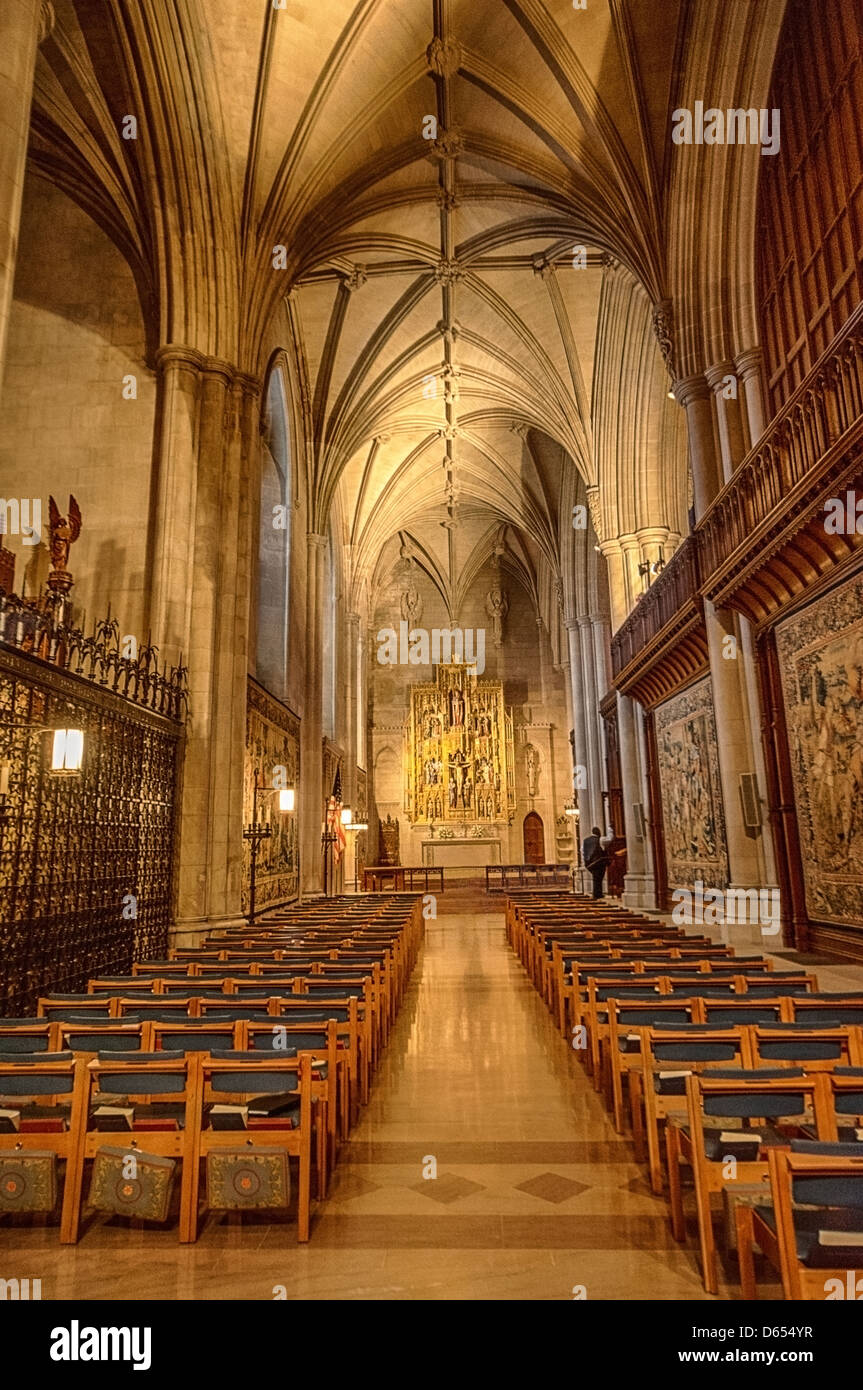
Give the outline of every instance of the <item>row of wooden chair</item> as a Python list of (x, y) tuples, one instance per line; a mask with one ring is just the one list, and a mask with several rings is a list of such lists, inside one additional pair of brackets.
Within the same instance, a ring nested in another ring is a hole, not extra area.
[[(179, 1239), (195, 1240), (200, 1208), (200, 1168), (209, 1153), (244, 1145), (259, 1158), (269, 1144), (298, 1161), (298, 1240), (308, 1240), (313, 1171), (317, 1198), (324, 1197), (339, 1147), (368, 1097), (371, 1073), (385, 1043), (422, 941), (420, 899), (402, 896), (341, 905), (313, 904), (263, 921), (226, 947), (221, 936), (162, 961), (137, 963), (130, 976), (92, 979), (86, 995), (43, 997), (37, 1018), (0, 1021), (0, 1104), (20, 1107), (20, 1129), (0, 1133), (0, 1156), (41, 1149), (65, 1162), (60, 1236), (65, 1243), (78, 1239), (85, 1169), (112, 1137), (99, 1127), (96, 1109), (118, 1095), (132, 1102), (133, 1130), (118, 1136), (131, 1154), (143, 1152), (181, 1161)], [(210, 1111), (215, 1097), (235, 1105), (267, 1091), (296, 1092), (295, 1114), (268, 1127), (266, 1119), (255, 1120), (252, 1132), (213, 1128)], [(176, 1124), (153, 1116), (153, 1099), (169, 1096)]]
[[(688, 1166), (693, 1174), (701, 1267), (707, 1291), (716, 1293), (718, 1277), (711, 1197), (720, 1192), (763, 1202), (768, 1183), (794, 1184), (786, 1150), (794, 1144), (794, 1164), (808, 1164), (813, 1146), (830, 1146), (838, 1210), (821, 1213), (828, 1231), (834, 1218), (847, 1228), (859, 1183), (863, 1148), (838, 1142), (850, 1138), (845, 1120), (863, 1115), (863, 995), (816, 995), (816, 979), (804, 971), (780, 975), (767, 960), (736, 959), (728, 947), (706, 954), (698, 941), (699, 966), (684, 958), (692, 940), (670, 928), (647, 949), (640, 919), (607, 908), (524, 900), (508, 905), (507, 932), (534, 984), (549, 1005), (597, 1087), (606, 1094), (619, 1133), (630, 1127), (637, 1157), (647, 1162), (653, 1191), (669, 1190), (672, 1231), (679, 1240), (685, 1237), (681, 1174)], [(791, 1228), (783, 1216), (782, 1237), (760, 1246), (777, 1260), (787, 1297), (819, 1296), (838, 1270), (807, 1278), (789, 1235), (796, 1213), (791, 1207)], [(753, 1290), (752, 1242), (775, 1218), (738, 1200), (736, 1216), (744, 1292)], [(718, 1115), (728, 1128), (715, 1133), (709, 1121)], [(782, 1128), (764, 1123), (778, 1115), (791, 1122)]]

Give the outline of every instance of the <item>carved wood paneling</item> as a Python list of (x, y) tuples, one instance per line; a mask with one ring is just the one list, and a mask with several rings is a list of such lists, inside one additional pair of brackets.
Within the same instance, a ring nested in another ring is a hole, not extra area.
[(759, 187), (758, 283), (765, 368), (772, 415), (792, 397), (862, 298), (863, 283), (863, 83), (863, 13), (858, 3), (820, 5), (808, 0), (791, 0), (785, 17), (767, 106), (781, 110), (781, 145), (778, 154), (764, 160)]

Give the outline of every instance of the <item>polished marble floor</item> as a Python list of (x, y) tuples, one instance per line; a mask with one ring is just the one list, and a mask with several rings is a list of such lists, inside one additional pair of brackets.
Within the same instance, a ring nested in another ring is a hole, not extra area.
[[(89, 1227), (77, 1247), (59, 1247), (55, 1228), (2, 1230), (3, 1271), (42, 1279), (45, 1299), (272, 1299), (279, 1285), (288, 1299), (443, 1300), (571, 1300), (579, 1286), (590, 1300), (704, 1299), (692, 1244), (677, 1246), (669, 1232), (664, 1201), (652, 1195), (626, 1141), (616, 1136), (605, 1112), (505, 942), (502, 903), (476, 898), (480, 911), (462, 912), (444, 897), (440, 918), (427, 923), (425, 944), (367, 1108), (342, 1154), (327, 1203), (317, 1212), (309, 1246), (297, 1247), (294, 1226), (223, 1216), (209, 1218), (195, 1247), (179, 1247), (175, 1234), (108, 1221)], [(736, 1297), (733, 1283), (721, 1295)]]

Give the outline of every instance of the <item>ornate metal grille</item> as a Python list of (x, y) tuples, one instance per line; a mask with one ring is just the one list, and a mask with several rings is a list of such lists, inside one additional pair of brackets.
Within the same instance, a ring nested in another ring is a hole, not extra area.
[[(0, 762), (10, 763), (6, 824), (0, 828), (0, 1015), (21, 1015), (34, 1010), (39, 995), (48, 991), (80, 991), (93, 974), (127, 972), (134, 960), (165, 952), (173, 904), (174, 812), (181, 724), (93, 682), (9, 649), (0, 650)], [(46, 726), (83, 728), (86, 738), (82, 773), (58, 778), (49, 771), (49, 736), (38, 731)]]

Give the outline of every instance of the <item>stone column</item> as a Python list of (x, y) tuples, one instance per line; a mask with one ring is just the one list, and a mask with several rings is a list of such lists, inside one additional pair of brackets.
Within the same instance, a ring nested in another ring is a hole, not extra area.
[(2, 386), (13, 295), (36, 59), (38, 45), (53, 29), (54, 15), (52, 6), (39, 0), (3, 0), (0, 10), (0, 391)]
[[(721, 460), (723, 481), (727, 483), (742, 460), (746, 452), (746, 445), (740, 396), (740, 387), (734, 363), (726, 361), (706, 369), (705, 377), (714, 394)], [(732, 385), (736, 394), (729, 396)]]
[(611, 629), (616, 633), (628, 615), (628, 591), (623, 550), (620, 540), (615, 539), (602, 542), (601, 551), (607, 563), (609, 592), (611, 611)]
[(619, 744), (626, 833), (627, 869), (624, 886), (624, 904), (634, 908), (653, 906), (654, 888), (652, 874), (648, 873), (647, 843), (646, 830), (644, 836), (638, 838), (634, 808), (637, 803), (642, 803), (646, 817), (649, 813), (644, 805), (640, 772), (637, 725), (638, 709), (632, 700), (618, 692), (617, 696)]
[(188, 670), (189, 695), (179, 810), (177, 907), (174, 940), (195, 941), (203, 932), (242, 920), (243, 792), (252, 526), (251, 480), (257, 473), (259, 382), (225, 363), (186, 348), (170, 347), (159, 353), (155, 463), (156, 503), (151, 539), (153, 564), (149, 602), (150, 636), (162, 660), (172, 665), (181, 657)]
[(161, 348), (157, 354), (157, 390), (155, 436), (155, 519), (152, 535), (149, 596), (150, 623), (154, 642), (186, 654), (190, 652), (191, 599), (194, 551), (191, 541), (196, 525), (196, 498), (198, 482), (201, 381), (207, 358), (193, 349), (172, 345)]
[[(762, 832), (744, 829), (739, 777), (744, 773), (756, 774), (762, 798), (766, 791), (766, 773), (760, 736), (760, 717), (754, 652), (748, 625), (733, 611), (718, 612), (708, 602), (705, 607), (717, 723), (720, 734), (720, 761), (733, 886), (751, 886), (775, 883), (775, 863), (772, 845)], [(748, 420), (744, 420), (742, 399), (725, 394), (729, 378), (737, 379), (735, 364), (727, 360), (708, 369), (705, 376), (714, 392), (723, 477), (727, 483), (741, 463), (747, 451)], [(758, 372), (758, 354), (742, 354), (752, 397), (760, 404), (760, 376)]]
[(675, 383), (674, 390), (675, 397), (686, 410), (696, 518), (700, 519), (722, 486), (718, 464), (711, 389), (703, 376), (697, 376)]
[(735, 361), (744, 388), (745, 418), (747, 429), (747, 446), (750, 450), (760, 439), (766, 428), (765, 407), (763, 398), (761, 369), (762, 357), (761, 348), (750, 348), (738, 354)]
[(593, 823), (598, 824), (604, 833), (606, 817), (602, 794), (605, 780), (601, 749), (599, 703), (600, 693), (597, 687), (595, 650), (591, 619), (586, 615), (578, 619), (580, 634), (580, 643), (583, 667), (585, 718), (589, 764), (588, 784), (591, 789), (590, 803)]
[(321, 830), (325, 815), (322, 787), (323, 767), (323, 606), (325, 599), (324, 565), (327, 542), (327, 536), (309, 533), (307, 539), (306, 666), (305, 696), (301, 728), (300, 814), (301, 862), (301, 889), (303, 896), (319, 894), (323, 888)]
[[(358, 650), (360, 615), (349, 611), (346, 615), (345, 654), (345, 714), (346, 728), (344, 741), (346, 769), (343, 784), (344, 804), (351, 809), (353, 819), (358, 820), (356, 768), (358, 760), (357, 739), (357, 706)], [(357, 832), (347, 832), (343, 881), (345, 888), (352, 887), (355, 875)]]
[(565, 624), (568, 633), (570, 656), (570, 682), (576, 765), (583, 770), (586, 785), (578, 790), (578, 800), (581, 813), (580, 826), (588, 825), (584, 833), (588, 833), (593, 822), (595, 789), (591, 784), (591, 772), (589, 748), (587, 733), (587, 714), (583, 678), (583, 665), (581, 647), (581, 635), (578, 619), (567, 619)]
[(733, 612), (718, 609), (705, 600), (705, 622), (708, 640), (714, 704), (719, 742), (720, 777), (725, 812), (731, 887), (761, 887), (763, 868), (755, 832), (747, 832), (743, 825), (739, 780), (741, 773), (752, 773), (754, 769), (744, 691), (741, 686), (743, 657)]

